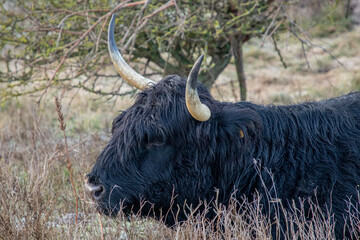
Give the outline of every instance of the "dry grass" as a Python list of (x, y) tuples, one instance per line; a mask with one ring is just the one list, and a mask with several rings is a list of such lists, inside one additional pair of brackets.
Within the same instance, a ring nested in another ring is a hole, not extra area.
[[(95, 146), (104, 145), (105, 141), (99, 140), (96, 134), (89, 134), (87, 138), (82, 141), (74, 139), (78, 143), (69, 147), (69, 156), (73, 163), (72, 167), (77, 195), (79, 199), (79, 220), (77, 224), (75, 219), (76, 211), (76, 199), (73, 192), (69, 170), (64, 152), (63, 139), (56, 123), (52, 125), (45, 121), (36, 122), (37, 116), (24, 110), (31, 107), (25, 104), (20, 109), (21, 117), (28, 120), (18, 122), (9, 120), (6, 127), (2, 126), (0, 134), (1, 138), (0, 156), (0, 239), (101, 239), (102, 235), (107, 239), (271, 239), (272, 231), (282, 232), (289, 239), (334, 239), (333, 224), (331, 216), (321, 211), (315, 203), (310, 203), (313, 216), (310, 220), (306, 218), (302, 207), (286, 211), (277, 200), (266, 196), (254, 195), (254, 199), (250, 202), (245, 199), (241, 203), (233, 199), (230, 207), (226, 209), (221, 205), (215, 205), (217, 217), (211, 221), (202, 216), (189, 211), (189, 220), (170, 229), (160, 222), (150, 219), (143, 219), (135, 215), (127, 217), (120, 214), (116, 219), (111, 219), (101, 216), (100, 221), (84, 191), (82, 180), (83, 173), (88, 171), (100, 149), (88, 149)], [(264, 206), (261, 200), (267, 197), (273, 202), (269, 205), (275, 212), (273, 219), (261, 213)], [(352, 229), (359, 225), (359, 212), (352, 212)], [(280, 217), (285, 217), (288, 221), (286, 227), (280, 227)], [(2, 116), (13, 117), (6, 111)], [(307, 200), (303, 200), (298, 206), (303, 206)], [(205, 212), (211, 210), (205, 205)], [(56, 119), (55, 108), (53, 114)], [(357, 229), (356, 234), (360, 234)]]
[[(300, 208), (285, 211), (279, 202), (271, 198), (271, 206), (276, 214), (272, 218), (261, 213), (264, 206), (261, 201), (265, 196), (256, 196), (250, 203), (246, 199), (240, 203), (233, 199), (230, 207), (226, 209), (220, 205), (216, 205), (217, 217), (211, 222), (202, 215), (197, 215), (190, 211), (188, 221), (171, 229), (159, 221), (151, 219), (143, 219), (135, 215), (128, 217), (120, 215), (115, 220), (103, 216), (99, 217), (94, 209), (83, 188), (83, 174), (89, 171), (101, 149), (106, 143), (107, 137), (102, 136), (92, 128), (92, 124), (88, 129), (73, 131), (69, 128), (69, 158), (72, 163), (73, 178), (79, 204), (78, 222), (76, 225), (76, 200), (71, 182), (63, 135), (57, 120), (58, 116), (54, 103), (45, 105), (40, 119), (34, 103), (27, 99), (9, 102), (0, 112), (3, 118), (0, 127), (0, 239), (102, 239), (170, 239), (271, 239), (272, 231), (282, 232), (289, 239), (334, 239), (333, 224), (331, 216), (321, 211), (316, 204), (311, 203), (313, 214), (311, 219), (307, 219), (302, 208), (303, 203), (299, 204)], [(97, 103), (86, 102), (80, 99), (73, 102), (73, 110), (69, 109), (68, 115), (60, 120), (71, 122), (71, 116), (75, 115), (82, 119), (84, 114), (90, 119), (97, 119), (98, 109), (89, 107)], [(352, 211), (352, 226), (348, 226), (359, 236), (359, 212)], [(102, 114), (109, 112), (114, 108), (110, 103), (103, 103)], [(280, 216), (288, 219), (286, 227), (280, 227)], [(110, 113), (103, 121), (111, 121), (112, 117)], [(73, 129), (77, 129), (76, 123), (71, 123)], [(98, 132), (107, 132), (106, 128)]]

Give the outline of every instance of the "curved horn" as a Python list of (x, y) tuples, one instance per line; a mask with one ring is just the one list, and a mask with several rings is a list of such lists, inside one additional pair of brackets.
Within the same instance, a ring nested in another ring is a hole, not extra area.
[(155, 84), (155, 82), (142, 76), (136, 72), (125, 62), (118, 49), (115, 42), (114, 33), (115, 14), (113, 14), (109, 25), (108, 32), (108, 47), (111, 59), (117, 71), (121, 76), (125, 80), (131, 85), (137, 88), (137, 89), (144, 90), (150, 84)]
[(198, 74), (204, 57), (203, 53), (198, 59), (192, 68), (189, 75), (187, 80), (185, 96), (186, 98), (186, 104), (187, 108), (190, 113), (196, 120), (201, 121), (207, 121), (211, 116), (211, 112), (209, 108), (204, 104), (202, 104), (198, 95), (197, 86), (197, 80)]

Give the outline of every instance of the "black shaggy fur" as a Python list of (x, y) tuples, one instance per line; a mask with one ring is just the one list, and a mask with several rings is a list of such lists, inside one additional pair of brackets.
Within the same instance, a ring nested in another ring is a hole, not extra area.
[[(155, 215), (169, 211), (171, 198), (176, 195), (173, 206), (183, 206), (184, 202), (196, 206), (201, 199), (209, 202), (215, 198), (215, 189), (218, 189), (218, 201), (226, 205), (229, 201), (231, 194), (236, 190), (236, 198), (240, 199), (244, 196), (251, 198), (256, 191), (265, 195), (265, 191), (283, 200), (285, 205), (293, 199), (313, 197), (324, 209), (331, 205), (336, 223), (336, 233), (339, 238), (343, 231), (346, 202), (349, 198), (356, 203), (357, 199), (357, 187), (360, 183), (360, 92), (348, 94), (348, 95), (319, 102), (308, 102), (296, 105), (280, 106), (262, 106), (247, 102), (231, 103), (215, 101), (201, 83), (198, 89), (201, 101), (211, 109), (212, 115), (207, 122), (198, 122), (190, 116), (185, 104), (185, 80), (177, 76), (169, 76), (157, 84), (138, 94), (134, 105), (122, 113), (113, 121), (112, 136), (108, 144), (100, 155), (89, 176), (89, 183), (105, 185), (106, 195), (98, 202), (99, 210), (107, 214), (115, 214), (119, 209), (119, 202), (123, 203), (124, 211), (137, 211), (141, 198), (154, 204)], [(170, 215), (166, 220), (167, 225), (173, 225), (174, 219)], [(178, 220), (185, 220), (185, 215), (180, 213)], [(245, 135), (241, 138), (240, 130)]]

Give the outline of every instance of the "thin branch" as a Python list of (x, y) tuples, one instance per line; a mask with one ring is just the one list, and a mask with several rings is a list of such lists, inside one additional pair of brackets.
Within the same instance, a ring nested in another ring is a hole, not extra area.
[(284, 22), (285, 18), (284, 18), (280, 21), (279, 22), (277, 25), (276, 27), (275, 25), (275, 27), (269, 35), (270, 36), (272, 36), (276, 30), (280, 27), (283, 22)]
[(147, 68), (150, 62), (150, 61), (148, 58), (147, 61), (146, 61), (142, 75), (145, 76)]
[(287, 69), (287, 66), (283, 58), (279, 48), (278, 49), (277, 43), (275, 39), (274, 35), (271, 35), (271, 37), (273, 41), (275, 50), (277, 53), (280, 59), (280, 60), (282, 63), (285, 69), (286, 67)]
[(73, 45), (65, 54), (62, 58), (55, 71), (49, 80), (47, 85), (45, 89), (41, 95), (38, 101), (39, 104), (42, 98), (46, 93), (56, 75), (68, 56), (79, 44), (101, 21), (106, 18), (107, 18), (120, 9), (124, 7), (133, 6), (138, 5), (143, 3), (143, 1), (129, 4), (127, 3), (131, 0), (125, 0), (125, 1), (119, 4), (111, 11), (101, 17), (84, 33)]
[[(305, 31), (300, 27), (293, 21), (292, 20), (285, 10), (284, 9), (284, 13), (286, 17), (289, 21), (289, 30), (293, 35), (296, 38), (302, 43), (302, 47), (304, 55), (306, 59), (307, 60), (306, 51), (305, 53), (304, 45), (306, 45), (312, 47), (316, 47), (321, 49), (325, 52), (330, 55), (330, 57), (334, 60), (347, 71), (349, 70), (344, 66), (342, 62), (341, 62), (328, 50), (324, 47), (307, 40), (304, 39), (299, 36), (294, 29), (295, 26), (298, 30), (309, 38), (308, 33)], [(309, 63), (307, 61), (308, 67), (309, 65)]]
[(278, 14), (279, 14), (279, 13), (281, 9), (281, 7), (277, 7), (279, 8), (277, 9), (275, 15), (272, 20), (270, 24), (266, 30), (264, 34), (261, 42), (260, 47), (263, 47), (265, 40), (269, 31), (274, 24)]
[(305, 44), (302, 42), (301, 41), (302, 51), (304, 56), (309, 70), (313, 70), (312, 69), (311, 67), (308, 59), (307, 56), (305, 49)]
[(174, 6), (175, 6), (175, 0), (170, 0), (170, 1), (160, 7), (154, 11), (150, 14), (146, 16), (141, 20), (145, 21), (147, 19), (148, 19), (159, 13), (169, 7)]
[(347, 72), (349, 70), (344, 66), (342, 62), (341, 62), (328, 50), (324, 47), (314, 43), (310, 41), (308, 41), (300, 37), (294, 30), (290, 25), (290, 32), (303, 44), (308, 45), (306, 46), (316, 47), (321, 49), (325, 52), (330, 55), (330, 57), (340, 64)]
[(147, 0), (141, 9), (138, 14), (138, 19), (133, 36), (132, 37), (130, 52), (129, 56), (129, 58), (132, 53), (133, 48), (134, 48), (136, 37), (140, 29), (139, 27), (141, 20), (143, 16), (143, 14), (146, 8), (150, 2), (152, 0)]
[(54, 32), (58, 32), (74, 35), (80, 36), (84, 34), (81, 32), (71, 31), (67, 30), (63, 30), (61, 26), (60, 28), (58, 27), (42, 27), (44, 28), (30, 29), (26, 29), (21, 32), (32, 32), (36, 31), (41, 32), (48, 32), (52, 31)]
[(121, 96), (132, 95), (137, 90), (135, 89), (131, 90), (127, 92), (121, 93), (117, 92), (119, 91), (105, 92), (100, 90), (96, 90), (85, 86), (84, 84), (80, 83), (77, 85), (72, 85), (71, 88), (80, 88), (85, 90), (89, 92), (104, 96)]
[(152, 12), (152, 13), (146, 16), (142, 19), (141, 24), (138, 25), (138, 28), (137, 26), (133, 35), (132, 35), (124, 46), (124, 49), (126, 49), (129, 47), (130, 43), (132, 43), (136, 37), (137, 33), (144, 27), (145, 27), (149, 19), (155, 15), (159, 13), (167, 8), (175, 5), (174, 0), (170, 0), (170, 1), (160, 7)]
[(99, 32), (98, 37), (96, 43), (95, 52), (99, 51), (98, 50), (98, 48), (102, 32), (105, 26), (108, 21), (109, 16), (107, 17), (106, 17), (103, 23)]

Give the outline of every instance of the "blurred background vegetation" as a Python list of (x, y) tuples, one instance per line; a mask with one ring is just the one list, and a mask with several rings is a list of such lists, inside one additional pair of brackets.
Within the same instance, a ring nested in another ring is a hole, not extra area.
[[(287, 104), (314, 99), (323, 99), (360, 90), (360, 0), (241, 0), (114, 1), (72, 0), (63, 1), (53, 0), (0, 0), (0, 235), (0, 239), (229, 239), (253, 239), (255, 232), (258, 239), (270, 239), (271, 228), (275, 224), (265, 216), (259, 215), (259, 204), (249, 204), (248, 213), (237, 216), (224, 214), (223, 220), (231, 220), (225, 231), (212, 232), (204, 219), (195, 217), (174, 231), (159, 222), (132, 216), (126, 223), (123, 215), (114, 220), (97, 214), (83, 187), (83, 175), (89, 171), (109, 138), (112, 121), (119, 111), (131, 105), (134, 99), (135, 90), (122, 81), (114, 69), (108, 55), (107, 44), (107, 25), (113, 11), (117, 14), (115, 31), (117, 44), (129, 64), (140, 73), (157, 81), (167, 74), (179, 74), (185, 78), (199, 54), (204, 53), (206, 57), (200, 79), (210, 90), (212, 95), (220, 101), (238, 101), (245, 98), (256, 103)], [(321, 216), (310, 221), (295, 221), (288, 235), (301, 239), (334, 239), (331, 217)], [(67, 148), (59, 124), (53, 96), (60, 96), (66, 129)], [(73, 178), (76, 194), (71, 183), (68, 159), (72, 165)], [(359, 226), (360, 213), (353, 217), (355, 226)], [(78, 223), (74, 220), (78, 211)]]
[(192, 65), (201, 53), (206, 54), (205, 63), (199, 79), (206, 87), (211, 88), (218, 77), (230, 63), (234, 63), (236, 75), (236, 87), (240, 89), (239, 95), (242, 101), (246, 99), (246, 74), (243, 67), (247, 60), (243, 58), (243, 47), (251, 38), (262, 39), (257, 47), (262, 48), (265, 43), (271, 43), (283, 66), (287, 67), (287, 59), (282, 56), (283, 49), (278, 46), (277, 42), (288, 33), (298, 40), (303, 46), (303, 55), (313, 46), (310, 35), (321, 37), (331, 34), (340, 34), (351, 29), (358, 19), (357, 14), (359, 2), (354, 0), (334, 1), (249, 0), (167, 1), (98, 1), (88, 0), (46, 1), (2, 0), (0, 19), (0, 99), (2, 103), (7, 99), (27, 94), (35, 95), (40, 99), (48, 88), (61, 89), (79, 89), (110, 98), (123, 95), (132, 94), (134, 90), (126, 86), (112, 69), (107, 50), (107, 26), (110, 15), (115, 12), (117, 16), (115, 33), (118, 44), (129, 63), (133, 63), (136, 70), (147, 77), (158, 80), (169, 74), (176, 74), (186, 77)]

